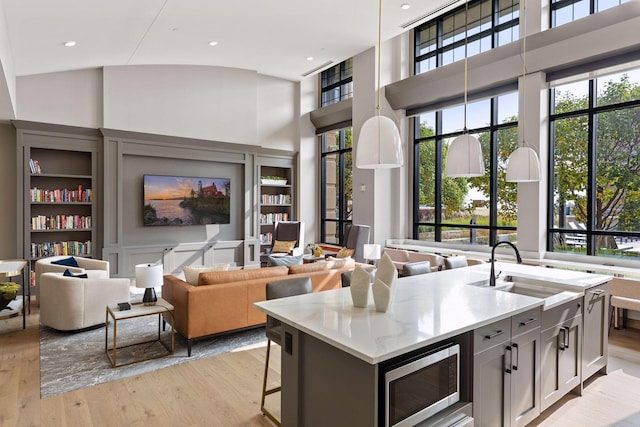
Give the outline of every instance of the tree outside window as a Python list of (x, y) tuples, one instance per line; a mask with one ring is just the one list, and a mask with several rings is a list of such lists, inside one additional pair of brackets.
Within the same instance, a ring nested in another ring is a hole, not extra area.
[(552, 89), (552, 102), (551, 139), (553, 158), (551, 212), (552, 211), (549, 250), (582, 253), (592, 255), (637, 257), (640, 253), (640, 164), (640, 71), (635, 71), (562, 86)]

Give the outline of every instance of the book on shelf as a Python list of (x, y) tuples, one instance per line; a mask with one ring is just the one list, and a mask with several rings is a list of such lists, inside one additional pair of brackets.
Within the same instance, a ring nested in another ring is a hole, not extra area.
[(31, 226), (32, 230), (65, 230), (88, 229), (92, 228), (92, 221), (91, 216), (75, 215), (56, 215), (52, 216), (38, 215), (31, 218)]
[(45, 257), (66, 255), (91, 256), (93, 252), (92, 243), (90, 240), (85, 242), (75, 241), (46, 242), (36, 243), (31, 243), (31, 259), (37, 259)]
[(263, 244), (271, 244), (272, 242), (272, 233), (266, 233), (264, 234), (260, 234), (260, 243)]
[(33, 159), (29, 159), (29, 163), (31, 172), (33, 174), (40, 174), (41, 172), (41, 168), (38, 161)]
[(265, 214), (260, 214), (260, 224), (264, 225), (269, 224), (271, 224), (277, 221), (288, 221), (289, 219), (289, 214), (287, 213), (267, 213)]
[(54, 202), (58, 203), (67, 202), (82, 202), (89, 203), (93, 201), (93, 196), (92, 189), (84, 189), (79, 185), (77, 190), (65, 189), (55, 189), (51, 190), (47, 189), (43, 189), (35, 187), (30, 189), (30, 198), (31, 202)]
[(283, 205), (287, 205), (291, 204), (291, 196), (286, 194), (279, 194), (275, 195), (267, 194), (261, 194), (261, 200), (262, 204)]

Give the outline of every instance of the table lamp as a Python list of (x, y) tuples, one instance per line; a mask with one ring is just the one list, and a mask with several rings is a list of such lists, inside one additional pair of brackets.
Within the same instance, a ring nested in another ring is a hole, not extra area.
[(143, 299), (143, 304), (147, 306), (155, 305), (157, 301), (157, 295), (156, 297), (155, 287), (163, 285), (163, 264), (139, 264), (135, 266), (136, 276), (136, 287), (141, 288), (145, 288)]
[(381, 245), (377, 244), (364, 244), (363, 247), (364, 258), (368, 261), (369, 260), (373, 260), (373, 264), (375, 265), (375, 262), (381, 258)]

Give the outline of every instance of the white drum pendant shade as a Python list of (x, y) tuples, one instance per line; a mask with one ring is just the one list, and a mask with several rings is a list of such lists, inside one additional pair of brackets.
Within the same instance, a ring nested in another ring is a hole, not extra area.
[(537, 153), (530, 147), (523, 146), (516, 149), (509, 157), (507, 162), (506, 179), (507, 182), (536, 182), (540, 180), (540, 163)]
[(485, 171), (481, 147), (479, 140), (468, 133), (464, 133), (453, 140), (448, 149), (447, 159), (445, 169), (445, 175), (452, 178), (463, 177), (476, 177), (485, 175)]
[(363, 169), (371, 169), (394, 168), (403, 166), (403, 156), (400, 136), (398, 129), (393, 121), (388, 117), (379, 115), (375, 115), (367, 120), (360, 129), (356, 151), (356, 167)]

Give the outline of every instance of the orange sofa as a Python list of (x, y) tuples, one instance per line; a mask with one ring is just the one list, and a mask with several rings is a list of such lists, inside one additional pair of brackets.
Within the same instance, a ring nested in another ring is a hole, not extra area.
[(162, 290), (162, 297), (174, 306), (174, 324), (177, 331), (188, 340), (188, 355), (191, 356), (191, 347), (193, 339), (210, 335), (262, 325), (266, 322), (266, 316), (252, 306), (254, 302), (264, 301), (266, 297), (266, 283), (291, 277), (309, 276), (311, 279), (314, 292), (341, 288), (341, 272), (353, 270), (357, 263), (338, 260), (288, 266), (278, 266), (255, 269), (224, 271), (216, 271), (200, 273), (197, 287), (173, 275), (165, 275)]

